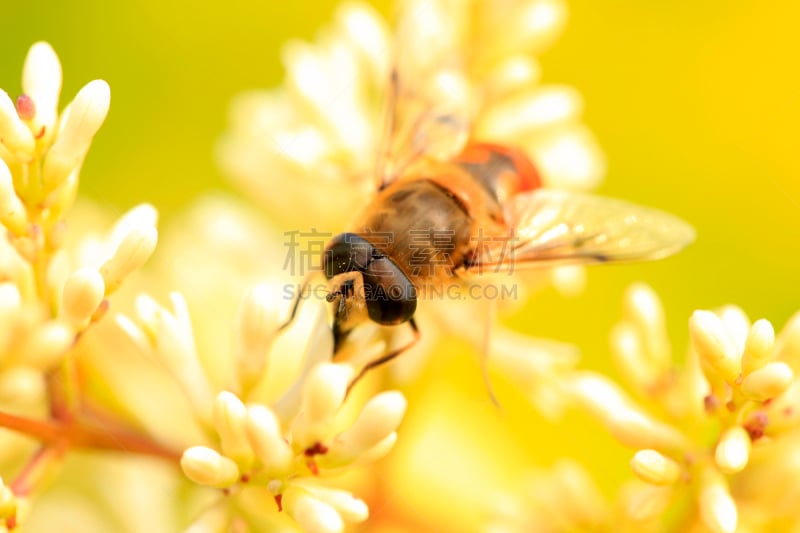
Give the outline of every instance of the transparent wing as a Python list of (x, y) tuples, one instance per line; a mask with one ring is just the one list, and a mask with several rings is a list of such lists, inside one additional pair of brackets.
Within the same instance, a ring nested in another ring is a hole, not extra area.
[(455, 70), (441, 70), (431, 75), (408, 76), (403, 74), (400, 69), (395, 69), (391, 76), (389, 92), (387, 97), (383, 137), (380, 144), (376, 168), (381, 187), (388, 185), (419, 162), (428, 158), (447, 160), (459, 153), (467, 141), (470, 124), (467, 97), (463, 94), (466, 90), (466, 80)]
[(461, 23), (454, 15), (443, 8), (443, 4), (415, 0), (410, 2), (401, 16), (395, 40), (394, 65), (391, 73), (385, 103), (383, 133), (376, 161), (376, 175), (380, 186), (384, 187), (412, 168), (415, 164), (427, 158), (447, 160), (458, 154), (466, 143), (470, 131), (472, 100), (469, 84), (462, 70), (463, 62), (462, 53), (456, 39), (450, 37)]
[(474, 271), (510, 270), (516, 267), (546, 267), (564, 264), (583, 264), (655, 260), (671, 255), (691, 243), (695, 237), (694, 229), (681, 219), (665, 212), (612, 198), (554, 190), (541, 189), (513, 197), (505, 206), (507, 219), (513, 230), (508, 237), (495, 237), (476, 243), (476, 253), (466, 269)]

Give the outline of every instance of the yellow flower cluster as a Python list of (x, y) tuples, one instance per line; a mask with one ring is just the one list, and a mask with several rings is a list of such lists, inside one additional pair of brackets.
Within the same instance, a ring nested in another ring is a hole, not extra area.
[[(110, 295), (151, 256), (157, 241), (156, 212), (148, 206), (139, 206), (120, 219), (110, 231), (83, 235), (77, 243), (68, 232), (66, 217), (76, 198), (81, 166), (93, 138), (104, 121), (110, 105), (110, 89), (102, 79), (89, 82), (59, 114), (58, 109), (62, 78), (60, 62), (48, 43), (34, 43), (24, 63), (22, 82), (23, 94), (14, 101), (0, 89), (0, 221), (4, 230), (0, 240), (0, 391), (3, 401), (2, 425), (36, 438), (41, 444), (21, 473), (2, 489), (2, 514), (7, 528), (13, 529), (24, 512), (14, 502), (27, 500), (62, 461), (67, 448), (94, 445), (103, 449), (111, 444), (83, 419), (75, 350), (85, 332), (106, 313)], [(27, 446), (11, 436), (4, 434), (0, 448), (6, 461), (18, 456)]]
[(275, 498), (278, 510), (285, 510), (307, 531), (341, 531), (346, 522), (361, 522), (369, 516), (366, 504), (345, 491), (320, 485), (319, 479), (332, 471), (338, 471), (356, 462), (362, 464), (380, 458), (390, 450), (396, 439), (396, 429), (405, 408), (405, 401), (399, 392), (383, 392), (370, 400), (350, 427), (338, 433), (333, 431), (336, 416), (341, 407), (351, 372), (348, 367), (329, 364), (316, 367), (306, 381), (297, 416), (290, 423), (288, 432), (282, 430), (281, 424), (273, 410), (262, 405), (245, 406), (233, 393), (222, 392), (216, 399), (214, 414), (214, 423), (220, 438), (222, 454), (209, 447), (197, 446), (186, 449), (181, 460), (181, 466), (188, 477), (198, 484), (224, 488), (229, 491), (250, 490), (260, 486)]
[[(141, 355), (162, 362), (187, 399), (195, 425), (191, 431), (198, 444), (184, 450), (180, 462), (187, 477), (201, 485), (222, 489), (219, 502), (197, 518), (195, 527), (231, 520), (229, 505), (244, 507), (255, 523), (282, 522), (276, 512), (284, 510), (308, 531), (341, 531), (345, 522), (359, 522), (367, 518), (367, 504), (325, 481), (345, 473), (351, 466), (366, 464), (388, 453), (397, 438), (396, 430), (405, 411), (405, 400), (399, 392), (381, 392), (360, 406), (344, 399), (354, 370), (349, 365), (325, 363), (332, 358), (332, 340), (320, 313), (298, 325), (311, 337), (301, 358), (296, 348), (287, 355), (303, 363), (293, 372), (281, 371), (280, 352), (272, 349), (279, 328), (275, 296), (267, 285), (258, 285), (247, 292), (239, 307), (234, 324), (234, 348), (231, 357), (216, 355), (230, 364), (228, 391), (221, 392), (200, 359), (186, 302), (180, 294), (172, 293), (172, 309), (163, 308), (149, 296), (138, 297), (136, 319), (118, 316), (118, 321)], [(170, 420), (157, 418), (150, 410), (140, 416), (148, 419), (153, 435), (168, 436), (164, 429)]]
[[(367, 3), (344, 3), (334, 15), (335, 23), (323, 31), (315, 43), (290, 42), (283, 51), (286, 80), (281, 88), (244, 93), (235, 100), (230, 115), (230, 127), (217, 147), (220, 165), (242, 189), (263, 204), (278, 221), (324, 228), (341, 228), (375, 191), (375, 177), (388, 169), (376, 168), (377, 154), (387, 126), (383, 110), (390, 91), (389, 74), (395, 68), (414, 95), (400, 111), (400, 117), (420, 115), (420, 107), (434, 104), (430, 121), (447, 111), (466, 120), (470, 137), (518, 145), (533, 156), (547, 186), (580, 190), (595, 188), (604, 174), (604, 160), (590, 132), (580, 121), (582, 103), (577, 91), (565, 86), (539, 85), (540, 69), (534, 56), (554, 40), (565, 24), (566, 10), (563, 0), (514, 0), (501, 7), (486, 1), (408, 0), (400, 2), (396, 34)], [(436, 124), (431, 124), (426, 138), (413, 140), (421, 149), (440, 157), (457, 152), (468, 138), (464, 135), (440, 145)], [(305, 206), (301, 213), (294, 207)]]
[[(405, 410), (405, 400), (400, 392), (383, 392), (371, 398), (363, 405), (354, 421), (348, 420), (352, 408), (345, 408), (346, 391), (354, 372), (350, 366), (326, 363), (332, 356), (331, 339), (319, 314), (310, 326), (316, 339), (309, 343), (296, 380), (270, 376), (270, 351), (279, 326), (272, 292), (264, 285), (259, 285), (247, 292), (241, 303), (234, 328), (236, 335), (234, 356), (224, 358), (234, 363), (233, 380), (227, 384), (236, 392), (218, 391), (199, 358), (185, 301), (177, 292), (172, 295), (173, 310), (160, 307), (152, 298), (140, 296), (136, 321), (119, 315), (118, 321), (143, 355), (162, 362), (187, 398), (198, 427), (214, 445), (193, 445), (182, 453), (181, 465), (188, 478), (201, 485), (225, 489), (221, 494), (222, 499), (240, 499), (240, 493), (246, 492), (245, 501), (256, 501), (263, 519), (269, 519), (268, 501), (275, 498), (278, 512), (284, 509), (309, 531), (341, 531), (345, 521), (361, 521), (367, 518), (367, 506), (346, 492), (320, 483), (334, 473), (340, 473), (352, 465), (370, 462), (389, 452), (397, 437), (396, 431)], [(262, 402), (265, 382), (269, 389), (284, 391), (270, 406)], [(220, 520), (218, 509), (214, 507), (198, 519), (198, 524)], [(160, 425), (152, 429), (158, 436)]]
[(691, 343), (682, 371), (676, 371), (667, 337), (663, 308), (653, 290), (642, 284), (630, 287), (625, 300), (625, 317), (612, 332), (612, 348), (617, 366), (638, 402), (603, 375), (579, 372), (567, 382), (574, 398), (603, 423), (622, 445), (637, 450), (631, 459), (631, 470), (644, 484), (631, 484), (621, 495), (619, 524), (627, 524), (632, 531), (659, 530), (665, 525), (663, 514), (683, 501), (693, 512), (672, 519), (674, 528), (704, 527), (714, 532), (788, 530), (799, 525), (792, 507), (797, 504), (793, 459), (786, 451), (798, 444), (798, 383), (794, 370), (798, 362), (797, 340), (800, 336), (800, 316), (794, 317), (776, 339), (772, 325), (764, 319), (751, 323), (741, 310), (730, 305), (717, 311), (696, 311), (689, 320)]
[(108, 237), (94, 236), (94, 242), (83, 242), (82, 256), (70, 258), (63, 246), (67, 237), (65, 215), (73, 203), (77, 192), (79, 171), (92, 139), (105, 119), (110, 104), (110, 89), (103, 80), (95, 80), (83, 87), (72, 102), (59, 115), (57, 109), (61, 87), (61, 69), (56, 55), (47, 43), (37, 43), (31, 49), (25, 62), (22, 82), (24, 94), (14, 103), (4, 91), (0, 92), (0, 219), (7, 232), (2, 240), (3, 296), (3, 344), (10, 349), (4, 359), (5, 367), (30, 366), (44, 371), (59, 365), (77, 336), (104, 310), (105, 298), (117, 290), (125, 278), (144, 264), (155, 248), (157, 237), (155, 212), (146, 206), (133, 211), (121, 220)]
[[(394, 369), (409, 384), (443, 335), (452, 335), (490, 354), (493, 367), (551, 421), (577, 406), (604, 425), (613, 438), (632, 451), (630, 465), (635, 479), (624, 485), (611, 506), (582, 464), (564, 457), (545, 470), (521, 463), (507, 491), (473, 480), (475, 469), (492, 474), (503, 459), (501, 449), (470, 463), (459, 455), (473, 443), (459, 441), (453, 429), (473, 423), (450, 405), (439, 414), (445, 434), (405, 444), (400, 423), (414, 404), (401, 392), (348, 387), (359, 368), (394, 344), (368, 326), (354, 332), (346, 352), (335, 354), (322, 302), (304, 301), (291, 326), (282, 328), (291, 277), (280, 269), (285, 250), (266, 222), (239, 202), (204, 199), (165, 233), (149, 288), (112, 316), (109, 299), (153, 254), (158, 238), (156, 209), (146, 204), (132, 209), (104, 234), (68, 232), (67, 217), (75, 201), (81, 164), (110, 107), (110, 89), (104, 81), (91, 81), (60, 114), (61, 66), (50, 45), (35, 43), (25, 61), (21, 96), (15, 101), (0, 90), (0, 373), (0, 426), (35, 440), (35, 447), (11, 434), (0, 435), (0, 531), (52, 531), (56, 520), (78, 523), (83, 531), (280, 531), (341, 532), (374, 516), (376, 530), (400, 530), (403, 525), (440, 530), (481, 516), (475, 531), (793, 531), (798, 529), (800, 454), (800, 314), (777, 335), (767, 320), (751, 321), (736, 307), (694, 312), (689, 322), (691, 345), (680, 371), (673, 359), (660, 300), (649, 286), (633, 285), (625, 296), (624, 317), (612, 330), (612, 352), (625, 387), (598, 373), (579, 370), (574, 347), (529, 337), (496, 325), (488, 338), (480, 325), (491, 321), (462, 302), (447, 301), (445, 310), (419, 310), (427, 333)], [(366, 3), (345, 3), (313, 43), (291, 42), (285, 49), (286, 82), (280, 88), (241, 95), (233, 104), (230, 126), (217, 148), (221, 167), (278, 222), (337, 230), (372, 196), (378, 178), (391, 172), (406, 148), (444, 159), (460, 151), (469, 140), (518, 145), (534, 160), (546, 187), (585, 190), (595, 187), (604, 173), (603, 157), (581, 119), (581, 97), (569, 87), (542, 85), (536, 56), (563, 29), (567, 10), (561, 0), (403, 0), (393, 29)], [(419, 493), (444, 516), (462, 510), (467, 519), (440, 522), (402, 504), (413, 500), (401, 491)], [(582, 271), (567, 268), (548, 273), (546, 281), (573, 293), (582, 286)], [(428, 472), (452, 471), (452, 479), (390, 484), (407, 473), (413, 460)], [(398, 133), (385, 154), (379, 152), (388, 122)], [(401, 103), (396, 117), (385, 117), (382, 108), (393, 96)], [(419, 419), (406, 422), (408, 434), (419, 437)], [(453, 503), (459, 483), (472, 499)], [(123, 460), (97, 452), (125, 452)], [(388, 462), (376, 462), (398, 445)]]
[[(110, 106), (109, 88), (104, 81), (90, 82), (59, 116), (56, 110), (61, 81), (60, 65), (50, 45), (36, 43), (25, 62), (24, 93), (15, 103), (2, 91), (0, 183), (2, 187), (2, 283), (0, 287), (2, 375), (0, 386), (7, 410), (0, 412), (0, 424), (40, 441), (41, 447), (24, 460), (29, 447), (4, 434), (2, 455), (22, 464), (21, 472), (0, 490), (0, 518), (8, 531), (29, 523), (36, 529), (40, 515), (28, 517), (30, 507), (60, 474), (70, 479), (67, 460), (74, 450), (119, 450), (158, 457), (182, 465), (189, 478), (203, 485), (225, 488), (219, 508), (236, 508), (227, 501), (245, 501), (260, 490), (280, 504), (271, 508), (255, 497), (255, 521), (287, 521), (276, 513), (282, 508), (308, 530), (341, 531), (345, 522), (365, 520), (368, 512), (365, 503), (323, 482), (327, 478), (387, 453), (397, 438), (395, 431), (405, 411), (405, 400), (399, 392), (384, 392), (359, 405), (357, 400), (344, 401), (353, 370), (349, 365), (331, 365), (332, 338), (318, 309), (309, 320), (301, 313), (294, 328), (306, 336), (306, 357), (296, 357), (304, 349), (289, 336), (290, 351), (283, 357), (301, 365), (276, 364), (278, 372), (268, 372), (269, 354), (279, 329), (278, 295), (270, 284), (255, 284), (244, 296), (232, 325), (235, 341), (232, 357), (216, 356), (207, 370), (196, 341), (188, 305), (180, 293), (171, 293), (172, 310), (143, 294), (136, 298), (134, 318), (121, 314), (108, 321), (109, 296), (152, 255), (157, 242), (156, 212), (149, 204), (133, 208), (104, 235), (85, 234), (77, 243), (66, 232), (66, 215), (75, 198), (81, 163)], [(221, 514), (197, 512), (197, 528)], [(108, 475), (91, 468), (83, 472), (99, 479)], [(232, 361), (222, 379), (212, 372)], [(222, 524), (240, 519), (225, 510)], [(118, 494), (133, 497), (120, 480)], [(170, 467), (164, 462), (153, 476)], [(243, 236), (233, 223), (230, 232)]]

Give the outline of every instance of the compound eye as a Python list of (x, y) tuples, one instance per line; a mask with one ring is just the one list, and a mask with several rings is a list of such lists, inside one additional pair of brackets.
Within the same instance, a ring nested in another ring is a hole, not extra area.
[(326, 278), (330, 280), (335, 276), (345, 272), (362, 271), (368, 267), (374, 252), (373, 245), (358, 235), (351, 233), (345, 233), (335, 237), (329, 242), (323, 255), (322, 264)]
[(416, 288), (408, 277), (388, 257), (383, 257), (374, 260), (362, 274), (367, 309), (370, 319), (382, 325), (395, 325), (409, 320), (416, 310), (417, 300)]

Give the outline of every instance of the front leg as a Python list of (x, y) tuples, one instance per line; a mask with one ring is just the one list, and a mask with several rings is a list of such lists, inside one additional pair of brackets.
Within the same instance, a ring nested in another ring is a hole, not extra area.
[(332, 327), (334, 339), (334, 354), (338, 353), (348, 334), (359, 324), (369, 319), (365, 303), (363, 281), (361, 273), (357, 271), (352, 271), (337, 275), (331, 281), (332, 289), (326, 299), (333, 304), (333, 322)]
[(347, 391), (348, 396), (352, 389), (368, 372), (393, 360), (401, 354), (415, 345), (420, 340), (420, 332), (414, 319), (412, 317), (408, 322), (413, 334), (412, 340), (402, 347), (392, 350), (380, 357), (369, 362), (363, 366), (357, 375), (353, 379), (348, 386)]

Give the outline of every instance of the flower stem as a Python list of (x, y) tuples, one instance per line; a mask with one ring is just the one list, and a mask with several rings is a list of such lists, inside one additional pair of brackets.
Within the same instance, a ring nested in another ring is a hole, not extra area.
[(77, 448), (116, 451), (121, 451), (158, 457), (177, 462), (182, 454), (151, 439), (138, 434), (126, 428), (111, 424), (93, 424), (87, 421), (75, 419), (61, 420), (36, 420), (7, 413), (0, 412), (0, 426), (20, 432), (32, 437), (49, 446), (69, 448)]
[(41, 487), (46, 484), (48, 478), (53, 475), (55, 470), (60, 464), (67, 451), (67, 447), (63, 441), (54, 445), (50, 445), (40, 448), (28, 462), (18, 476), (15, 478), (10, 487), (16, 496), (29, 496), (37, 487)]

